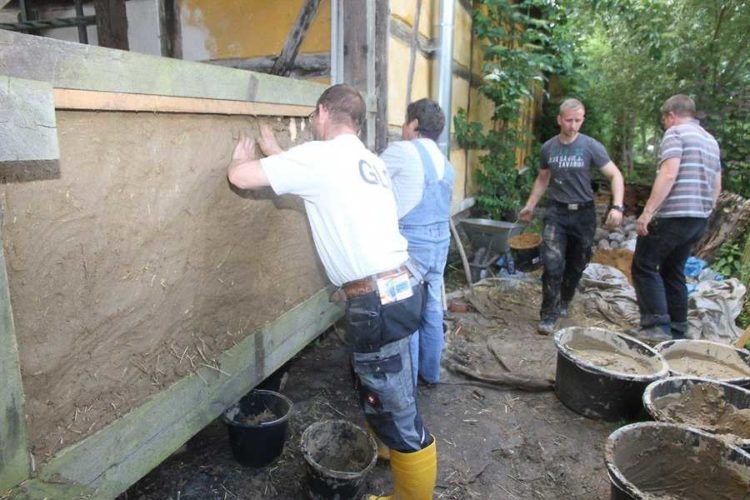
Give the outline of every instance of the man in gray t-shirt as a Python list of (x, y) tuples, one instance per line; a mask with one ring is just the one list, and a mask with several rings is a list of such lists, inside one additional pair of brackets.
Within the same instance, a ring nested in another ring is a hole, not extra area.
[(620, 171), (610, 159), (604, 147), (596, 140), (579, 132), (585, 116), (585, 109), (582, 103), (575, 99), (567, 99), (561, 104), (557, 122), (560, 128), (560, 134), (546, 142), (542, 147), (542, 158), (539, 172), (526, 205), (519, 214), (519, 221), (530, 221), (537, 204), (544, 193), (548, 193), (548, 204), (545, 214), (541, 255), (544, 268), (543, 277), (543, 295), (538, 332), (548, 335), (554, 331), (558, 316), (567, 316), (567, 310), (583, 271), (591, 258), (594, 233), (596, 228), (596, 216), (591, 185), (591, 167), (597, 167), (610, 180), (613, 203), (608, 213), (606, 222), (609, 227), (617, 227), (622, 221), (624, 184)]

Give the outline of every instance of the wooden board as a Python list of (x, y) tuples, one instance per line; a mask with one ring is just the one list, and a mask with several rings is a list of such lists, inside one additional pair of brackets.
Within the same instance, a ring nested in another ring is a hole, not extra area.
[(24, 415), (24, 397), (21, 381), (20, 367), (7, 278), (5, 255), (0, 244), (0, 382), (0, 431), (0, 490), (15, 485), (27, 477), (30, 471), (29, 443)]
[(176, 97), (136, 94), (65, 89), (54, 89), (54, 104), (57, 109), (72, 110), (124, 111), (160, 113), (220, 114), (225, 115), (278, 116), (307, 116), (314, 110), (314, 106), (282, 104), (259, 103), (238, 101)]
[(42, 468), (37, 479), (19, 488), (13, 498), (41, 498), (43, 494), (53, 498), (71, 498), (82, 493), (92, 494), (96, 498), (113, 498), (161, 462), (172, 452), (268, 375), (277, 369), (342, 315), (341, 307), (328, 301), (330, 290), (326, 288), (220, 356), (219, 366), (228, 376), (205, 367), (200, 373), (181, 381), (93, 436), (64, 451)]
[(0, 131), (0, 162), (7, 161), (19, 162), (24, 161), (53, 160), (59, 158), (59, 152), (52, 94), (52, 86), (48, 83), (4, 76), (0, 75)]
[(178, 97), (190, 97), (314, 106), (325, 86), (315, 83), (209, 65), (115, 50), (0, 30), (0, 74), (15, 77), (49, 82), (54, 88), (60, 88), (160, 95)]

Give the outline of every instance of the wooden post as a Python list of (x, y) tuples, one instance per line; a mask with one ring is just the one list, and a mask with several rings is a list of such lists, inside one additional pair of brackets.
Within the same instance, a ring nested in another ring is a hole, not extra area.
[(11, 305), (7, 273), (0, 227), (0, 422), (0, 490), (8, 489), (26, 479), (30, 473), (30, 464), (29, 445), (24, 412), (24, 395)]
[(97, 33), (99, 46), (124, 50), (129, 50), (128, 35), (128, 27), (125, 3), (125, 0), (94, 0), (97, 23)]
[(179, 4), (177, 0), (160, 0), (158, 5), (159, 11), (160, 37), (161, 47), (161, 56), (182, 59), (182, 42)]
[(387, 68), (387, 46), (390, 15), (388, 2), (371, 0), (349, 0), (343, 3), (344, 48), (343, 53), (344, 81), (361, 91), (368, 104), (368, 126), (363, 131), (365, 142), (378, 153), (386, 148), (388, 127), (387, 106), (388, 95)]
[(305, 1), (297, 16), (296, 20), (289, 33), (282, 51), (270, 71), (273, 74), (281, 76), (288, 76), (294, 64), (294, 62), (305, 35), (318, 10), (320, 4), (320, 0), (305, 0)]

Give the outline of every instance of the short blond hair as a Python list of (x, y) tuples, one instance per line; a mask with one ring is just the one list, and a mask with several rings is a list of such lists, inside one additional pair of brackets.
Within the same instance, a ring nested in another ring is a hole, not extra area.
[(561, 104), (559, 108), (559, 114), (562, 115), (566, 111), (570, 111), (578, 109), (583, 109), (585, 113), (585, 108), (582, 102), (574, 98), (566, 98)]

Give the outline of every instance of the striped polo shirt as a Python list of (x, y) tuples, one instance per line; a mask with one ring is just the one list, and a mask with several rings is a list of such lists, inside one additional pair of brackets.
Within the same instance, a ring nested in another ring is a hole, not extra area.
[(658, 217), (685, 217), (708, 218), (713, 208), (713, 199), (716, 177), (721, 168), (719, 147), (717, 141), (701, 127), (697, 119), (671, 127), (664, 134), (660, 149), (660, 165), (665, 161), (672, 158), (680, 158), (680, 163), (677, 178), (670, 192), (658, 211)]

